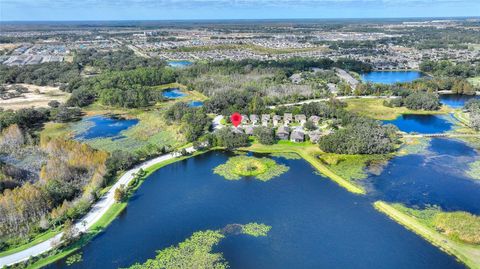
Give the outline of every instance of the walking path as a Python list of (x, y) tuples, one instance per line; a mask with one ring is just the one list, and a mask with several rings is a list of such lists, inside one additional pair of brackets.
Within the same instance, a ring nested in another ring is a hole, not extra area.
[[(85, 232), (104, 215), (115, 202), (114, 195), (115, 190), (123, 184), (123, 185), (127, 186), (129, 182), (133, 179), (135, 174), (141, 169), (145, 170), (152, 165), (166, 161), (180, 156), (180, 153), (168, 153), (170, 154), (165, 154), (145, 162), (131, 169), (121, 176), (117, 182), (112, 186), (108, 192), (95, 203), (87, 214), (81, 219), (76, 222), (75, 225), (79, 232)], [(18, 263), (29, 259), (30, 257), (39, 255), (53, 249), (61, 241), (62, 233), (61, 231), (60, 233), (51, 238), (29, 248), (19, 252), (6, 256), (0, 258), (0, 268)], [(189, 154), (195, 151), (194, 147), (190, 147), (185, 149)]]

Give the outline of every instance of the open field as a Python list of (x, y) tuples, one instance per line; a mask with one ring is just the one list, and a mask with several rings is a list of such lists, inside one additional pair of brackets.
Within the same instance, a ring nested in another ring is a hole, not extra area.
[(349, 191), (353, 193), (360, 194), (364, 194), (366, 193), (365, 189), (352, 181), (342, 177), (335, 173), (332, 168), (331, 168), (320, 160), (318, 157), (323, 153), (318, 146), (307, 142), (303, 143), (295, 143), (286, 141), (282, 141), (278, 143), (273, 145), (262, 145), (258, 143), (255, 143), (248, 147), (240, 148), (240, 150), (256, 152), (261, 153), (296, 153), (308, 162), (314, 167), (322, 174), (327, 177), (331, 179), (341, 186), (345, 188)]
[(19, 109), (33, 107), (48, 107), (48, 103), (53, 100), (60, 101), (58, 102), (63, 103), (69, 98), (70, 94), (62, 91), (58, 87), (44, 86), (39, 86), (27, 84), (16, 84), (28, 88), (29, 92), (23, 94), (19, 97), (4, 100), (0, 98), (0, 107), (6, 109), (18, 110)]
[(382, 201), (378, 201), (373, 204), (377, 210), (385, 214), (403, 226), (421, 236), (444, 251), (454, 256), (471, 268), (476, 269), (480, 268), (480, 245), (467, 244), (451, 238), (439, 232), (424, 222), (426, 221), (400, 210), (397, 206), (388, 204)]
[(405, 107), (396, 107), (392, 108), (384, 106), (383, 103), (384, 99), (365, 99), (348, 99), (345, 101), (348, 105), (346, 109), (349, 111), (353, 112), (376, 119), (381, 120), (393, 120), (402, 114), (445, 114), (454, 111), (446, 106), (442, 106), (440, 110), (435, 111), (415, 110), (411, 110)]

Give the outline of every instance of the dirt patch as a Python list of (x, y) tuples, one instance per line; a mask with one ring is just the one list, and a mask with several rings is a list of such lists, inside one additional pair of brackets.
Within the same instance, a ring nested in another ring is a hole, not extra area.
[[(6, 110), (9, 109), (16, 110), (24, 108), (35, 107), (48, 107), (48, 103), (53, 100), (57, 100), (61, 103), (63, 103), (69, 98), (70, 94), (62, 91), (57, 87), (47, 86), (39, 86), (28, 84), (16, 84), (27, 88), (29, 92), (22, 93), (20, 96), (8, 99), (0, 99), (0, 107)], [(2, 85), (7, 88), (12, 87), (12, 85)]]

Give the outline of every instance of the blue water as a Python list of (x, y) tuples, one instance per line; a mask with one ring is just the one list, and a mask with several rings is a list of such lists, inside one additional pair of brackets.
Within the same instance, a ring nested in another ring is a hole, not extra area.
[(191, 107), (199, 107), (203, 106), (203, 102), (199, 101), (192, 101), (187, 104)]
[(172, 89), (167, 89), (163, 91), (163, 95), (165, 98), (174, 99), (180, 98), (185, 96), (187, 95), (179, 90), (181, 89), (175, 88), (170, 88)]
[(472, 99), (479, 99), (480, 97), (480, 96), (470, 95), (466, 95), (448, 94), (443, 94), (445, 95), (440, 95), (440, 100), (442, 104), (447, 105), (453, 108), (462, 108), (465, 104), (468, 101)]
[(449, 116), (435, 115), (412, 115), (406, 114), (400, 116), (394, 120), (382, 121), (387, 124), (392, 124), (398, 127), (401, 131), (409, 133), (414, 132), (422, 134), (429, 134), (442, 133), (451, 130), (454, 124), (445, 117)]
[(177, 68), (182, 68), (187, 67), (193, 64), (192, 62), (188, 61), (169, 61), (168, 64), (169, 66)]
[(76, 135), (75, 138), (79, 140), (100, 138), (115, 137), (119, 135), (123, 131), (137, 124), (140, 121), (137, 119), (127, 119), (115, 118), (99, 115), (101, 116), (84, 117), (81, 122), (87, 122), (93, 125), (85, 131)]
[[(227, 160), (229, 155), (222, 152), (212, 152), (161, 168), (151, 175), (137, 191), (124, 212), (100, 235), (82, 249), (83, 261), (68, 268), (114, 268), (123, 267), (155, 257), (155, 251), (183, 241), (196, 231), (210, 229), (219, 229), (228, 224), (258, 222), (273, 226), (267, 237), (229, 236), (216, 247), (215, 251), (222, 252), (232, 268), (289, 268), (344, 268), (365, 269), (376, 268), (417, 269), (426, 268), (445, 269), (466, 268), (453, 258), (375, 210), (371, 204), (371, 197), (351, 194), (328, 179), (316, 174), (311, 166), (303, 160), (286, 160), (282, 158), (274, 158), (290, 167), (288, 172), (267, 182), (247, 178), (237, 181), (230, 181), (212, 173), (212, 169)], [(47, 268), (67, 268), (63, 261), (58, 261)]]
[(468, 177), (465, 173), (469, 164), (479, 158), (478, 154), (475, 150), (464, 143), (452, 139), (442, 138), (433, 138), (430, 143), (428, 150), (425, 154), (397, 157), (391, 160), (379, 176), (373, 176), (368, 179), (371, 190), (370, 194), (377, 200), (383, 200), (391, 202), (399, 202), (410, 206), (423, 207), (427, 205), (437, 205), (448, 211), (466, 211), (480, 216), (480, 181)]
[(393, 84), (399, 82), (410, 82), (420, 78), (424, 75), (418, 71), (371, 71), (373, 72), (366, 73), (361, 75), (362, 80), (367, 82), (376, 83), (389, 84)]

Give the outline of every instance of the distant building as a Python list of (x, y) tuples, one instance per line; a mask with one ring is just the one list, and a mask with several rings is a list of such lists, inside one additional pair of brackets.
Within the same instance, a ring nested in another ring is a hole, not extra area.
[(263, 126), (268, 126), (268, 125), (270, 121), (270, 115), (268, 114), (262, 114), (261, 117), (261, 121)]
[(245, 134), (249, 135), (253, 135), (254, 131), (254, 130), (253, 126), (247, 126), (244, 128)]
[(284, 125), (288, 125), (289, 124), (293, 121), (293, 117), (292, 113), (285, 113), (283, 117)]
[(313, 143), (318, 143), (319, 140), (322, 135), (321, 131), (317, 130), (313, 130), (315, 131), (312, 131), (308, 133), (310, 141)]
[(244, 134), (243, 130), (242, 129), (237, 127), (233, 127), (232, 130), (233, 133), (240, 134)]
[(241, 124), (245, 125), (248, 124), (249, 124), (249, 117), (247, 115), (243, 114), (240, 116), (242, 117)]
[(250, 116), (250, 122), (254, 125), (258, 124), (259, 123), (259, 119), (258, 115), (254, 114), (253, 114), (251, 115)]
[(290, 131), (289, 127), (287, 126), (279, 126), (276, 132), (276, 137), (281, 140), (287, 140), (289, 139)]
[(312, 115), (314, 116), (310, 116), (309, 119), (309, 121), (313, 122), (315, 125), (318, 125), (320, 121), (320, 117), (318, 116)]
[(273, 125), (276, 127), (280, 122), (282, 118), (280, 118), (282, 117), (278, 115), (274, 115), (272, 118)]
[(295, 121), (303, 125), (306, 121), (306, 116), (303, 114), (298, 114), (296, 115), (295, 116)]
[(304, 133), (303, 129), (299, 128), (297, 128), (293, 130), (290, 136), (290, 141), (295, 142), (303, 142), (305, 137), (305, 133)]

